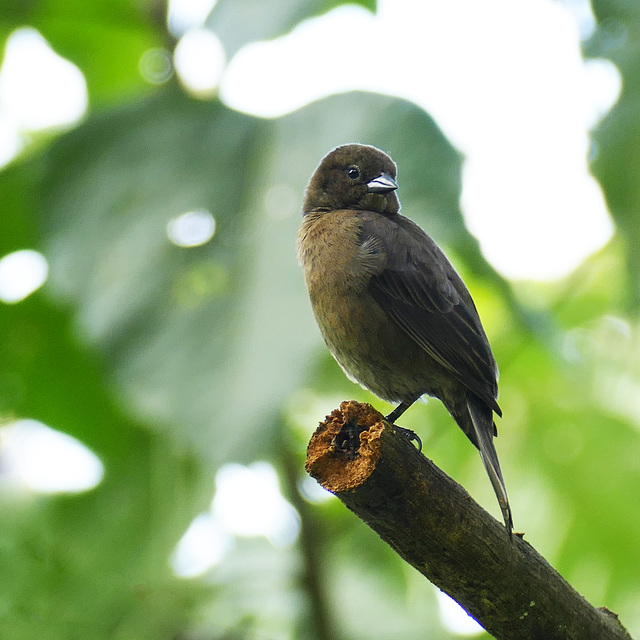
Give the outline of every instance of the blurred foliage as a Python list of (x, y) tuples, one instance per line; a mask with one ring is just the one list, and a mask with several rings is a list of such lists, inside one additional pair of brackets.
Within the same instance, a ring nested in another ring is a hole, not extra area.
[(640, 208), (640, 183), (637, 178), (637, 169), (640, 165), (640, 119), (638, 115), (640, 92), (640, 5), (633, 0), (592, 0), (593, 10), (599, 22), (599, 28), (586, 44), (585, 51), (587, 56), (608, 58), (615, 63), (622, 75), (623, 85), (622, 94), (617, 104), (600, 125), (593, 138), (594, 148), (593, 172), (603, 187), (609, 207), (616, 220), (624, 247), (631, 280), (629, 302), (636, 312), (640, 306), (640, 256), (636, 248), (640, 240), (640, 226), (637, 221)]
[[(87, 80), (93, 109), (83, 123), (0, 172), (1, 256), (24, 247), (40, 250), (51, 264), (48, 284), (21, 303), (0, 306), (0, 414), (5, 422), (27, 416), (80, 439), (101, 458), (107, 473), (98, 488), (81, 495), (24, 497), (3, 489), (0, 531), (0, 629), (2, 638), (92, 639), (329, 638), (450, 638), (439, 622), (434, 590), (337, 502), (310, 504), (298, 494), (306, 442), (316, 423), (342, 399), (353, 397), (383, 404), (347, 381), (324, 350), (310, 310), (293, 248), (304, 184), (322, 155), (334, 145), (358, 139), (387, 149), (399, 164), (404, 212), (422, 224), (448, 252), (472, 289), (501, 367), (502, 420), (498, 445), (519, 529), (592, 603), (616, 610), (632, 633), (640, 633), (640, 527), (640, 333), (637, 314), (640, 285), (640, 182), (638, 175), (640, 140), (640, 12), (635, 0), (593, 0), (600, 26), (585, 46), (585, 55), (611, 58), (623, 75), (622, 97), (594, 134), (594, 171), (602, 185), (618, 230), (614, 240), (567, 278), (552, 284), (505, 282), (483, 258), (458, 209), (461, 158), (423, 110), (394, 98), (358, 93), (333, 96), (281, 118), (267, 121), (233, 112), (216, 99), (204, 102), (187, 97), (174, 80), (159, 88), (145, 83), (138, 71), (139, 58), (148, 48), (171, 45), (159, 3), (102, 0), (66, 2), (8, 2), (0, 8), (0, 38), (24, 24), (35, 26), (58, 52), (79, 66)], [(263, 539), (237, 539), (235, 548), (204, 579), (177, 579), (167, 563), (181, 535), (212, 498), (214, 471), (226, 461), (270, 460), (280, 472), (283, 489), (300, 513), (303, 530), (296, 547), (276, 548)], [(404, 425), (420, 432), (426, 452), (495, 514), (498, 509), (476, 453), (437, 402), (409, 411)], [(208, 20), (231, 54), (246, 42), (285, 33), (302, 19), (341, 4), (333, 0), (240, 3), (220, 0)], [(215, 237), (203, 246), (185, 249), (168, 242), (167, 221), (193, 208), (211, 210), (217, 225)]]
[(143, 53), (150, 48), (162, 45), (168, 40), (162, 25), (164, 11), (163, 3), (156, 0), (147, 0), (136, 2), (129, 0), (103, 0), (96, 2), (85, 2), (81, 0), (68, 0), (63, 3), (56, 0), (7, 0), (0, 9), (0, 36), (4, 39), (15, 28), (27, 25), (35, 28), (42, 34), (57, 53), (75, 63), (82, 71), (86, 79), (92, 104), (98, 105), (132, 97), (152, 89), (143, 79), (139, 72), (139, 62)]
[[(299, 0), (280, 0), (266, 3), (261, 0), (245, 0), (241, 3), (230, 0), (218, 0), (210, 14), (208, 24), (220, 36), (229, 57), (244, 45), (254, 41), (271, 39), (284, 34), (301, 21), (324, 13), (346, 3), (342, 0), (307, 0), (303, 3)], [(352, 0), (347, 4), (358, 4), (372, 11), (375, 11), (375, 0)]]

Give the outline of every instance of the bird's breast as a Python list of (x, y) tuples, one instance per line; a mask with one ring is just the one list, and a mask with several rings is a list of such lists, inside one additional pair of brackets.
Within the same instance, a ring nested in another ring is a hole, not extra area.
[[(417, 395), (413, 382), (404, 380), (406, 367), (416, 360), (416, 347), (409, 337), (395, 325), (371, 295), (368, 288), (372, 275), (384, 266), (385, 254), (369, 243), (361, 243), (358, 213), (336, 211), (314, 218), (305, 217), (298, 238), (299, 259), (303, 267), (310, 298), (315, 316), (329, 350), (347, 374), (383, 398), (395, 401)], [(420, 393), (428, 390), (421, 385)]]
[[(375, 324), (375, 318), (371, 317), (373, 301), (368, 293), (367, 288), (372, 275), (371, 271), (363, 261), (359, 235), (360, 225), (357, 212), (345, 211), (333, 211), (314, 218), (309, 214), (304, 220), (298, 236), (298, 250), (313, 310), (326, 342), (335, 357), (341, 362), (339, 355), (362, 343), (364, 327), (372, 328)], [(376, 310), (382, 317), (381, 310)]]
[(325, 293), (335, 296), (344, 295), (363, 290), (370, 280), (372, 272), (363, 262), (363, 253), (360, 241), (360, 231), (361, 223), (358, 216), (358, 212), (345, 210), (318, 214), (308, 214), (304, 219), (298, 235), (298, 256), (303, 269), (308, 289), (312, 299)]

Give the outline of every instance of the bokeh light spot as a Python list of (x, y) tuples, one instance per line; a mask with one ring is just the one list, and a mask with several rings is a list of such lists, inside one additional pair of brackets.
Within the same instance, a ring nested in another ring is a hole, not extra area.
[(167, 234), (169, 238), (175, 245), (188, 248), (202, 245), (209, 241), (215, 233), (216, 227), (215, 220), (211, 213), (205, 210), (196, 210), (184, 213), (177, 217), (170, 220), (167, 226)]
[(18, 155), (24, 147), (24, 141), (14, 123), (6, 115), (0, 114), (0, 167), (6, 165)]
[(21, 485), (33, 491), (41, 493), (74, 493), (90, 490), (99, 484), (104, 474), (103, 466), (98, 457), (79, 441), (68, 435), (53, 429), (36, 420), (22, 419), (0, 429), (0, 479), (10, 485)]
[(233, 538), (227, 533), (221, 529), (219, 525), (210, 513), (202, 513), (195, 518), (178, 544), (170, 562), (175, 574), (182, 577), (193, 577), (203, 574), (221, 561), (228, 550), (233, 547)]
[(170, 564), (177, 575), (184, 577), (192, 577), (200, 575), (219, 563), (234, 545), (234, 536), (251, 537), (265, 536), (273, 545), (280, 547), (289, 546), (295, 542), (300, 528), (300, 519), (296, 510), (281, 494), (277, 475), (272, 465), (266, 462), (256, 462), (247, 466), (234, 463), (224, 465), (216, 475), (216, 492), (209, 511), (197, 516), (179, 542), (170, 560)]
[(4, 60), (0, 73), (0, 104), (4, 112), (8, 113), (19, 129), (33, 131), (76, 123), (86, 111), (88, 100), (86, 83), (82, 72), (72, 63), (56, 54), (43, 37), (34, 28), (20, 28), (12, 33), (7, 40)]
[(600, 59), (589, 59), (584, 62), (586, 105), (587, 112), (586, 117), (589, 128), (595, 127), (598, 123), (617, 102), (622, 90), (622, 77), (617, 67), (610, 60)]
[(234, 535), (243, 536), (266, 536), (275, 546), (287, 546), (293, 543), (298, 535), (300, 525), (298, 513), (281, 494), (277, 475), (273, 467), (268, 462), (256, 462), (248, 466), (237, 464), (227, 464), (220, 469), (216, 476), (217, 491), (212, 504), (213, 515), (221, 524), (223, 529)]
[(206, 98), (213, 95), (221, 79), (226, 63), (226, 58), (223, 46), (218, 38), (212, 31), (203, 28), (189, 30), (181, 38), (176, 47), (174, 55), (174, 63), (179, 77), (185, 87), (189, 92), (197, 97)]
[(183, 35), (187, 30), (203, 26), (207, 17), (215, 5), (218, 0), (169, 0), (168, 7), (168, 23), (169, 29), (174, 36), (179, 37)]
[(24, 299), (44, 284), (48, 275), (48, 263), (42, 254), (32, 250), (20, 250), (7, 255), (0, 259), (0, 300), (7, 303), (15, 303)]
[(142, 55), (139, 65), (140, 72), (143, 78), (149, 83), (159, 85), (169, 80), (173, 74), (173, 64), (170, 53), (165, 48), (153, 48), (148, 50)]

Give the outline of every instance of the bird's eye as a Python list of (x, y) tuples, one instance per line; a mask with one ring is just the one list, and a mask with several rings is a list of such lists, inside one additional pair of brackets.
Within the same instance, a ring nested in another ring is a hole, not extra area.
[(355, 180), (360, 177), (360, 173), (357, 167), (349, 167), (351, 168), (347, 169), (347, 174), (350, 179)]

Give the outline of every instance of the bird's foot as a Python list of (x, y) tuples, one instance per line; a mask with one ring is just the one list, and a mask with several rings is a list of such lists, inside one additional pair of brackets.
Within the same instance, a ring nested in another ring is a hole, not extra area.
[(392, 424), (394, 430), (411, 442), (416, 442), (418, 452), (421, 453), (422, 449), (422, 442), (419, 436), (413, 431), (409, 429), (398, 426), (399, 425)]

